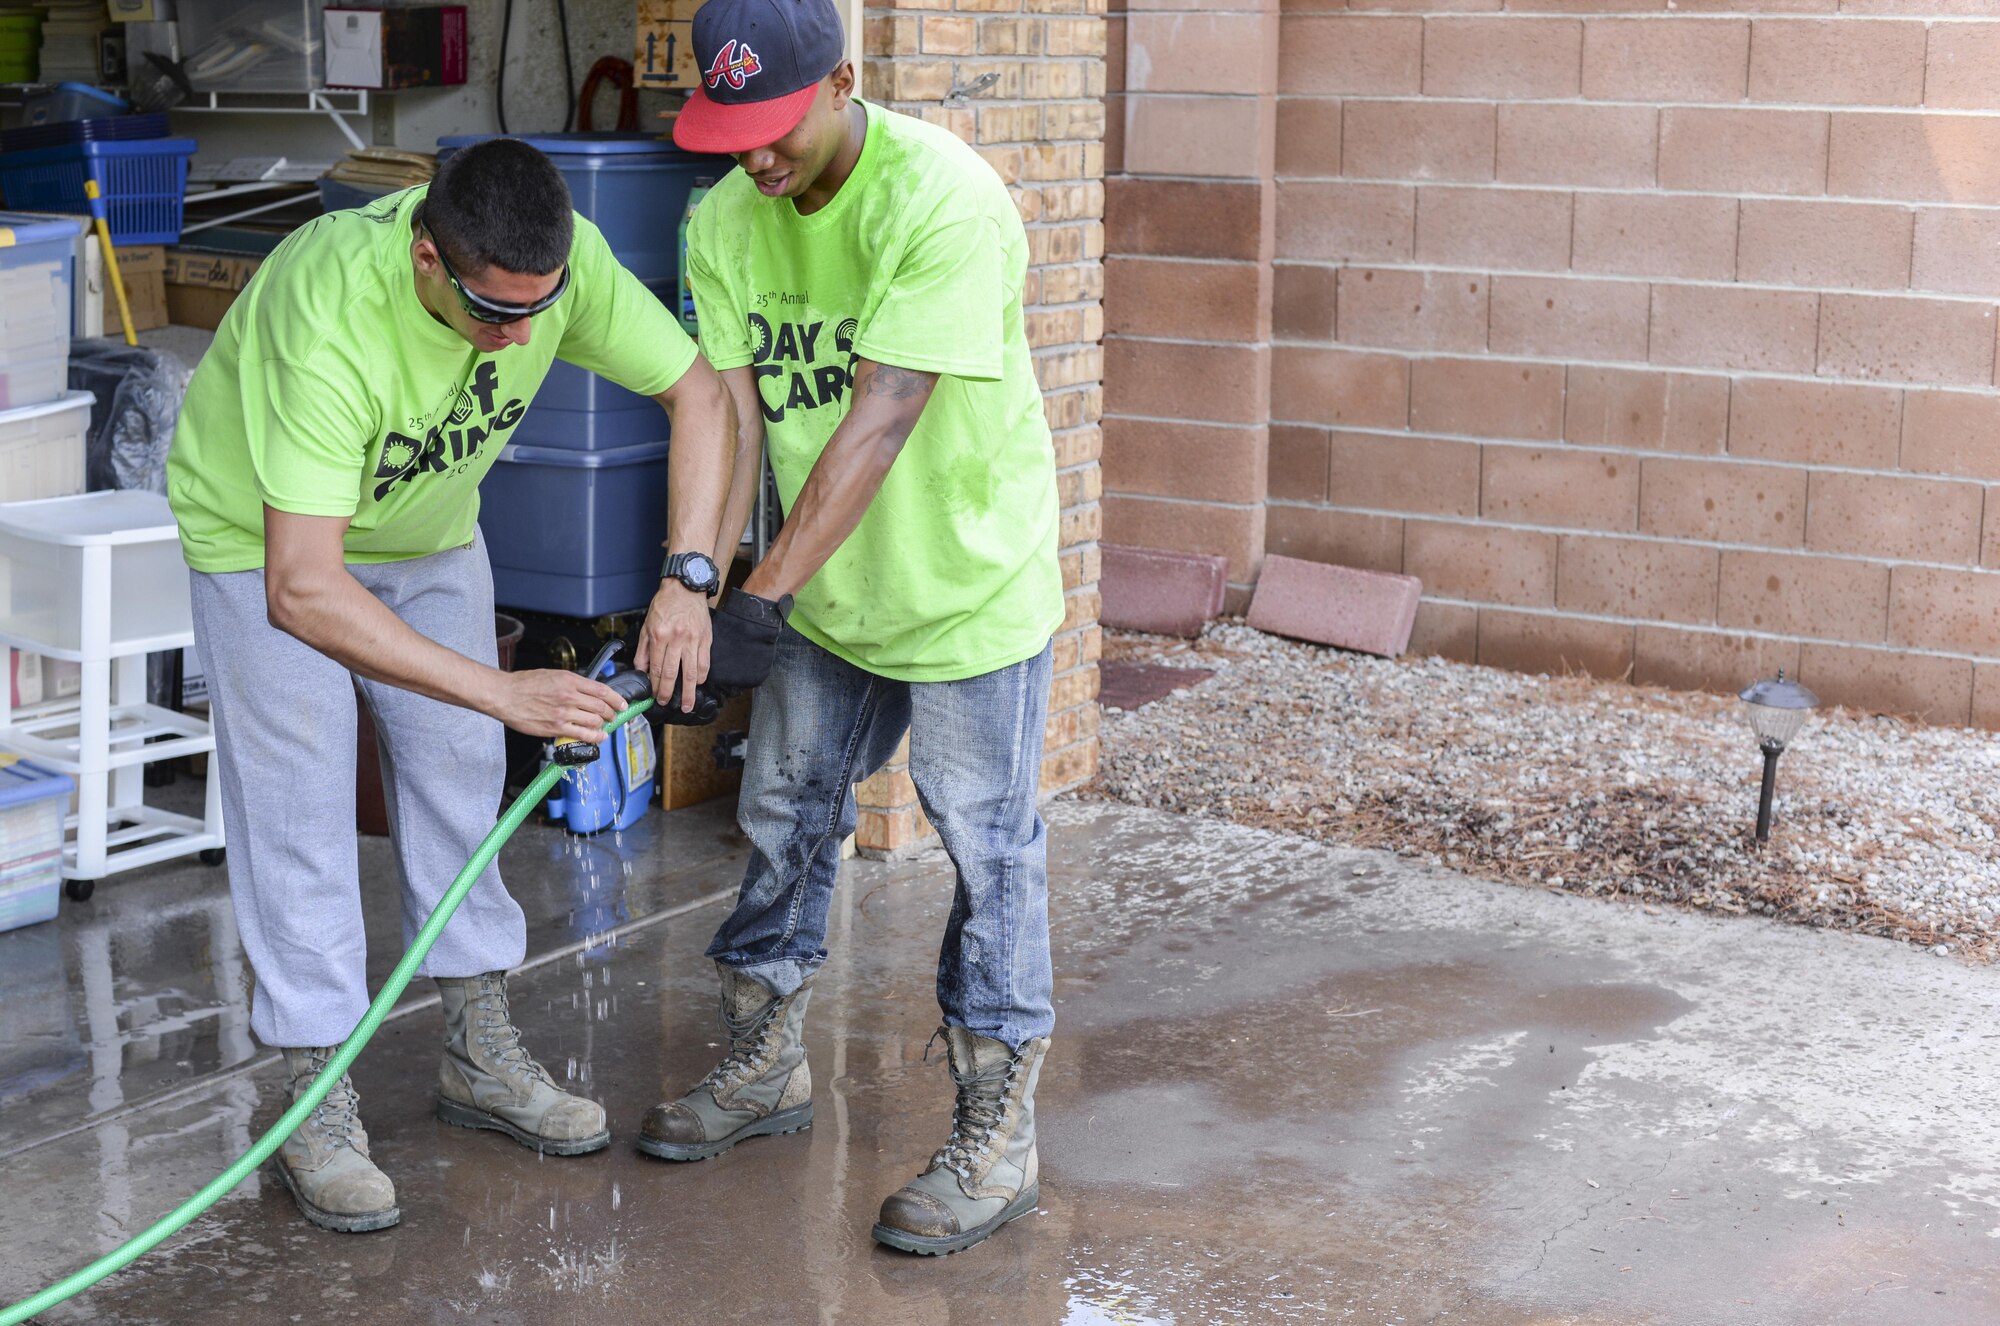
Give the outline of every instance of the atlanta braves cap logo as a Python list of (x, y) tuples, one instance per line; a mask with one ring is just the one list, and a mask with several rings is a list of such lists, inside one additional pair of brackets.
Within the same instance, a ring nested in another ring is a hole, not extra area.
[(749, 44), (731, 39), (719, 49), (704, 78), (708, 88), (715, 90), (725, 79), (732, 89), (742, 89), (748, 79), (762, 71), (762, 62)]

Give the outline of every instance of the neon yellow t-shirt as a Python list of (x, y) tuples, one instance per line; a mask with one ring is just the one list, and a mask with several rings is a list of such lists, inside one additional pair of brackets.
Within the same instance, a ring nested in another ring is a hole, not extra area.
[(782, 505), (789, 511), (821, 451), (846, 413), (854, 357), (942, 375), (915, 429), (856, 530), (797, 596), (791, 624), (812, 641), (865, 670), (906, 681), (943, 681), (981, 675), (1037, 655), (1064, 618), (1053, 450), (1023, 324), (1026, 237), (1015, 206), (993, 169), (947, 130), (867, 104), (868, 132), (856, 169), (824, 209), (802, 217), (790, 199), (765, 199), (740, 169), (723, 178), (702, 201), (690, 229), (690, 274), (705, 355), (718, 370), (753, 365), (763, 406), (770, 455)]
[(426, 311), (416, 296), (410, 254), (412, 210), (427, 190), (420, 186), (387, 196), (363, 209), (331, 213), (295, 230), (264, 263), (232, 306), (190, 382), (167, 465), (168, 492), (189, 566), (211, 574), (256, 569), (264, 563), (263, 507), (312, 516), (351, 517), (344, 548), (349, 562), (384, 562), (427, 555), (470, 543), (478, 515), (478, 486), (558, 356), (647, 396), (668, 390), (692, 364), (698, 351), (666, 307), (615, 260), (597, 227), (578, 216), (570, 257), (570, 286), (554, 307), (532, 319), (530, 343), (484, 355)]

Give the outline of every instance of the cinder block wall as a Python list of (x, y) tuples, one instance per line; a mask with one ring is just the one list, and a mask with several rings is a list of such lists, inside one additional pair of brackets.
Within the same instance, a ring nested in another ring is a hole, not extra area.
[[(1106, 537), (1229, 553), (1236, 578), (1262, 550), (1416, 574), (1426, 583), (1416, 647), (1509, 668), (1572, 669), (1687, 687), (1731, 688), (1782, 665), (1833, 702), (2000, 726), (2000, 569), (2000, 399), (1994, 380), (2000, 229), (2000, 28), (1974, 0), (1680, 0), (1302, 0), (1273, 11), (1124, 14), (1123, 151), (1111, 164)], [(1272, 124), (1275, 243), (1268, 265), (1253, 255), (1225, 178), (1259, 189), (1242, 99), (1254, 60), (1199, 25), (1275, 26), (1279, 36)], [(1205, 443), (1127, 403), (1155, 389), (1134, 367), (1180, 359), (1173, 409), (1269, 429), (1262, 465), (1214, 454), (1216, 475), (1174, 486)], [(1168, 112), (1149, 81), (1204, 45), (1230, 76), (1212, 75), (1204, 105)], [(1228, 331), (1269, 319), (1268, 415), (1236, 400), (1245, 343)], [(1207, 199), (1208, 223), (1163, 236), (1153, 206), (1190, 189)], [(1148, 281), (1148, 261), (1242, 268), (1213, 284)], [(1176, 159), (1140, 146), (1172, 132), (1187, 139)]]
[[(1105, 29), (1102, 0), (902, 0), (864, 11), (863, 94), (884, 105), (944, 125), (977, 148), (1009, 185), (1027, 229), (1031, 260), (1024, 296), (1028, 333), (1054, 439), (1062, 515), (1061, 544), (1068, 615), (1055, 640), (1053, 685), (1042, 775), (1045, 795), (1076, 786), (1095, 774), (1098, 759), (1099, 557), (1102, 393)], [(907, 773), (907, 747), (895, 762), (860, 787), (857, 847), (872, 855), (894, 855), (920, 845), (933, 836)], [(998, 75), (991, 84), (972, 90), (987, 74)]]

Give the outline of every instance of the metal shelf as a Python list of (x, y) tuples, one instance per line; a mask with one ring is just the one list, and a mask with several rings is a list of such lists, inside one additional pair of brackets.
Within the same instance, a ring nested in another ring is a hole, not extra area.
[(356, 151), (369, 145), (347, 121), (347, 116), (366, 117), (370, 114), (370, 92), (362, 89), (350, 90), (315, 89), (296, 93), (228, 92), (197, 93), (195, 98), (172, 108), (177, 111), (253, 114), (295, 114), (326, 115)]

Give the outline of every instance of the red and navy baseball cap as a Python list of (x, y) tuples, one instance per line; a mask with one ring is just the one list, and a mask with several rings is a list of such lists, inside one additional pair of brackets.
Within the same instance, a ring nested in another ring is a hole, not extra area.
[(736, 155), (766, 146), (787, 135), (805, 117), (819, 84), (845, 57), (845, 40), (834, 0), (706, 0), (694, 14), (692, 45), (703, 76), (674, 125), (674, 142), (687, 151)]

